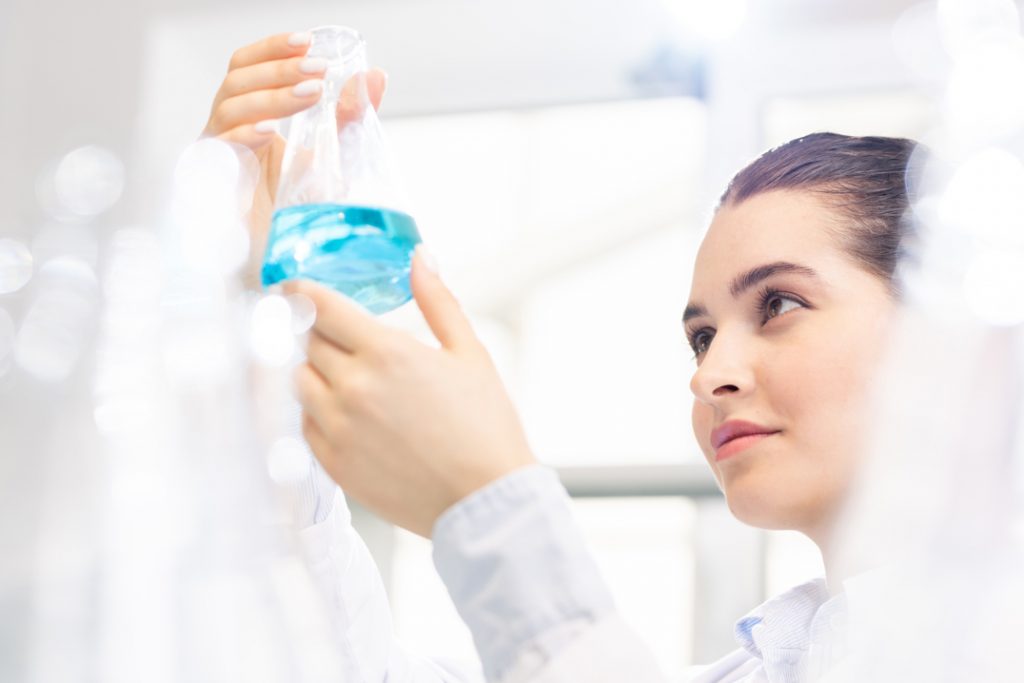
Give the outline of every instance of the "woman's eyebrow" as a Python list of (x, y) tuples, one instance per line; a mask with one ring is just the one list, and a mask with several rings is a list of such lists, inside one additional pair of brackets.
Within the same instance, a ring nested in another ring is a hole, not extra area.
[[(782, 273), (793, 273), (820, 280), (817, 272), (808, 267), (789, 262), (780, 261), (757, 266), (735, 277), (730, 286), (730, 292), (734, 299), (762, 281), (774, 275)], [(689, 303), (684, 311), (682, 320), (684, 324), (693, 318), (707, 315), (706, 307), (698, 303)]]
[(735, 277), (730, 286), (730, 293), (734, 298), (738, 297), (747, 290), (764, 280), (774, 275), (782, 273), (793, 273), (809, 277), (817, 280), (820, 279), (817, 273), (811, 268), (789, 262), (775, 262), (757, 266)]
[(703, 305), (697, 304), (688, 304), (684, 311), (682, 318), (683, 324), (687, 323), (690, 319), (707, 315), (707, 310)]

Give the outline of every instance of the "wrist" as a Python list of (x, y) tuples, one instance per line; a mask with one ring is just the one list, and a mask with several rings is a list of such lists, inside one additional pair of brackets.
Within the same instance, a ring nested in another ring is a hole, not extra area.
[(475, 468), (467, 468), (464, 475), (456, 481), (442, 510), (437, 514), (438, 518), (448, 510), (495, 483), (524, 468), (540, 465), (528, 450), (510, 457), (493, 460), (487, 463), (485, 467)]

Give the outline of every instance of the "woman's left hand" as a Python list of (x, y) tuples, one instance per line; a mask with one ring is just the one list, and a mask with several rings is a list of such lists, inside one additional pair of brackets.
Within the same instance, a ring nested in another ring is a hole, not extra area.
[(310, 336), (307, 362), (297, 368), (295, 378), (298, 395), (304, 410), (303, 431), (315, 455), (327, 471), (351, 497), (392, 522), (427, 537), (441, 513), (464, 497), (509, 472), (534, 462), (521, 423), (487, 352), (474, 333), (458, 302), (430, 266), (421, 249), (417, 249), (410, 278), (414, 298), (441, 347), (433, 348), (400, 331), (386, 327), (352, 301), (331, 290), (306, 280), (288, 283), (285, 290), (310, 296), (317, 308), (317, 319)]

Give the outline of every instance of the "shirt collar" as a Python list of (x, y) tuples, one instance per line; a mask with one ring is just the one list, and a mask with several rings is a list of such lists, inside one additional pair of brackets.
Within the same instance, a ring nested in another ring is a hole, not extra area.
[(735, 625), (735, 636), (740, 645), (756, 658), (764, 659), (767, 651), (790, 650), (807, 650), (811, 641), (811, 626), (816, 613), (830, 599), (825, 579), (819, 578), (795, 587), (767, 601), (740, 619)]

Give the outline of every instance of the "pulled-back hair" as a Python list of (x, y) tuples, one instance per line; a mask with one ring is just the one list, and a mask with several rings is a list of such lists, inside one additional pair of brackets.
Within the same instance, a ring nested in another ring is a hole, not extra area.
[(912, 158), (917, 165), (917, 143), (911, 139), (884, 137), (854, 137), (831, 133), (816, 133), (793, 140), (766, 152), (735, 175), (720, 200), (719, 206), (736, 205), (753, 196), (775, 190), (805, 190), (821, 196), (846, 219), (838, 233), (842, 245), (858, 263), (887, 283), (893, 293), (897, 295), (896, 270), (902, 257), (905, 240), (910, 230), (909, 210), (912, 198), (907, 179), (915, 174), (910, 169)]

